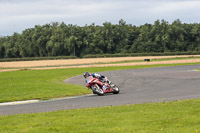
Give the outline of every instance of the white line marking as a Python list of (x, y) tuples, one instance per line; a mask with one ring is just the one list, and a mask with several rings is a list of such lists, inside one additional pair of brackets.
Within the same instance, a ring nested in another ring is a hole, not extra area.
[(26, 101), (18, 101), (12, 102), (0, 103), (0, 106), (7, 105), (13, 105), (22, 104), (33, 103), (41, 101), (39, 100), (28, 100)]
[(70, 99), (82, 97), (93, 95), (94, 94), (89, 94), (87, 95), (78, 96), (66, 97), (53, 99), (45, 100), (32, 100), (22, 101), (8, 102), (4, 103), (0, 103), (0, 106), (11, 105), (25, 104), (32, 103), (41, 102), (45, 101), (43, 102), (53, 101), (66, 99)]

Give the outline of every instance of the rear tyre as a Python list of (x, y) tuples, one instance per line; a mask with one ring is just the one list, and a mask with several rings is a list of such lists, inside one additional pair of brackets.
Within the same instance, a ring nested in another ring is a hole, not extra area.
[(100, 85), (95, 84), (97, 85), (92, 86), (93, 93), (98, 94), (96, 95), (103, 96), (104, 95), (104, 91), (98, 86)]

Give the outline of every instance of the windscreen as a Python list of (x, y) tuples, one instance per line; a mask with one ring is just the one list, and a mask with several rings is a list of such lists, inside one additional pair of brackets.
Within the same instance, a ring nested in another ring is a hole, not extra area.
[(88, 84), (91, 80), (93, 77), (92, 76), (88, 76), (86, 79), (86, 83)]

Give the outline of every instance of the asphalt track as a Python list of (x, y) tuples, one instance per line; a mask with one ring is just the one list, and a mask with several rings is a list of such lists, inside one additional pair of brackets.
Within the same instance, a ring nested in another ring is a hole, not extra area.
[[(27, 113), (46, 112), (60, 110), (76, 109), (81, 108), (100, 107), (104, 106), (125, 105), (142, 103), (157, 102), (162, 102), (164, 98), (166, 102), (167, 101), (172, 101), (176, 100), (185, 99), (200, 98), (200, 71), (194, 71), (200, 67), (200, 65), (190, 65), (188, 66), (180, 66), (166, 67), (150, 68), (140, 69), (122, 70), (102, 72), (101, 74), (105, 75), (118, 86), (121, 90), (119, 94), (108, 94), (104, 96), (90, 95), (69, 98), (59, 99), (55, 100), (43, 101), (36, 103), (13, 105), (0, 106), (0, 115), (5, 115)], [(78, 84), (85, 85), (82, 75), (65, 80), (65, 82)]]

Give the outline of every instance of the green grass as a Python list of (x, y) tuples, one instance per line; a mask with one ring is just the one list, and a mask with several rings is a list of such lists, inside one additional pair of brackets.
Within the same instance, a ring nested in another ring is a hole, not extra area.
[(187, 100), (171, 102), (151, 103), (131, 105), (115, 106), (95, 108), (83, 109), (79, 109), (60, 111), (44, 113), (26, 114), (15, 115), (7, 116), (0, 116), (0, 132), (5, 133), (42, 133), (52, 133), (56, 132), (65, 133), (200, 133), (200, 127), (199, 125), (200, 121), (200, 99), (193, 100)]
[[(184, 65), (190, 65), (188, 64), (166, 64), (164, 65), (160, 65), (138, 66), (133, 66), (111, 67), (107, 67), (85, 68), (73, 68), (69, 69), (37, 70), (26, 70), (20, 71), (4, 72), (0, 72), (0, 102), (20, 101), (21, 100), (39, 99), (41, 100), (62, 97), (79, 95), (88, 94), (92, 92), (86, 88), (83, 86), (67, 84), (62, 81), (70, 77), (83, 74), (84, 71), (97, 72), (114, 70), (125, 69), (134, 69), (138, 68), (157, 67), (167, 66)], [(195, 64), (200, 64), (200, 63), (192, 63)], [(83, 81), (84, 83), (84, 78)]]
[(0, 68), (0, 70), (3, 69), (8, 69), (6, 68)]
[(60, 69), (56, 70), (39, 70), (29, 71), (31, 70), (23, 71), (3, 72), (0, 73), (0, 85), (1, 83), (0, 90), (0, 102), (17, 101), (21, 100), (38, 99), (48, 99), (52, 98), (69, 96), (87, 94), (90, 92), (82, 86), (66, 84), (62, 81), (72, 76), (74, 76), (83, 72), (83, 70), (79, 69)]

